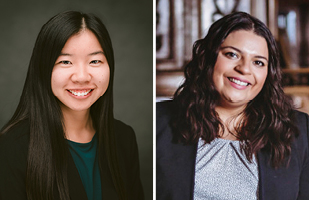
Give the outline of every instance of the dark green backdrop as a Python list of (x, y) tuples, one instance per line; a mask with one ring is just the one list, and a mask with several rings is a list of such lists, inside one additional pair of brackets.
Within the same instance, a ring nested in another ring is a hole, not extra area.
[(3, 1), (1, 0), (0, 5), (0, 91), (1, 96), (0, 105), (0, 125), (1, 128), (13, 113), (19, 100), (26, 75), (27, 68), (35, 41), (40, 29), (45, 22), (57, 13), (68, 10), (76, 10), (89, 13), (90, 12), (96, 14), (105, 24), (111, 36), (114, 48), (115, 58), (114, 102), (115, 118), (119, 119), (133, 127), (136, 133), (139, 147), (141, 172), (141, 177), (145, 192), (146, 199), (152, 199), (152, 164), (153, 160), (152, 143), (152, 94), (153, 42), (152, 14), (153, 10), (151, 0), (56, 0), (49, 1), (45, 0), (19, 0)]

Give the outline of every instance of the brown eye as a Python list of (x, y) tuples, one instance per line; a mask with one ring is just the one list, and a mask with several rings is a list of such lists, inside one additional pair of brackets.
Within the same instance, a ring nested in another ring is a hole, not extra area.
[(238, 58), (238, 55), (236, 53), (230, 52), (228, 52), (224, 54), (226, 56), (232, 58)]
[(59, 63), (66, 65), (73, 64), (69, 61), (60, 61)]
[(260, 61), (254, 61), (254, 64), (260, 66), (265, 66), (264, 62)]
[(97, 64), (101, 62), (100, 60), (94, 60), (89, 63), (93, 64)]

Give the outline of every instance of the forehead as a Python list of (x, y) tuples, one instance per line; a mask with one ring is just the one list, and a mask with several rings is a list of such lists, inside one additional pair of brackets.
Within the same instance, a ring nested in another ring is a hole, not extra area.
[(94, 49), (98, 50), (102, 50), (101, 44), (99, 42), (95, 34), (91, 31), (87, 29), (84, 29), (82, 30), (76, 34), (72, 35), (66, 42), (62, 50), (63, 51), (76, 51), (80, 52), (93, 50)]
[(228, 35), (221, 45), (221, 47), (228, 46), (232, 46), (246, 52), (260, 55), (268, 58), (268, 48), (266, 39), (258, 35), (252, 31), (240, 30), (232, 32)]

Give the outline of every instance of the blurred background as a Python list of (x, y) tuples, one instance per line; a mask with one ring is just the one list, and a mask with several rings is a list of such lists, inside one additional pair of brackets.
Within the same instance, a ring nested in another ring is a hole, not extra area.
[(25, 79), (28, 66), (36, 38), (42, 26), (53, 16), (62, 11), (73, 10), (96, 14), (106, 25), (111, 37), (113, 44), (115, 56), (114, 102), (115, 119), (116, 118), (132, 126), (136, 133), (139, 149), (141, 172), (141, 177), (144, 188), (146, 199), (152, 199), (153, 159), (153, 143), (152, 108), (153, 94), (152, 90), (153, 86), (153, 1), (137, 0), (132, 1), (120, 0), (55, 0), (51, 1), (43, 0), (12, 0), (12, 1), (0, 1), (0, 23), (1, 27), (0, 38), (0, 92), (1, 96), (0, 105), (0, 126), (2, 127), (12, 115), (15, 110), (20, 97)]
[(183, 68), (188, 63), (191, 58), (192, 45), (197, 39), (204, 38), (211, 24), (223, 16), (236, 11), (241, 11), (249, 13), (264, 22), (270, 29), (278, 43), (281, 53), (281, 64), (283, 72), (283, 81), (285, 93), (291, 96), (297, 109), (309, 113), (309, 11), (309, 0), (209, 0), (156, 0), (156, 95), (156, 100), (158, 101), (171, 98), (178, 87), (184, 79), (183, 74)]

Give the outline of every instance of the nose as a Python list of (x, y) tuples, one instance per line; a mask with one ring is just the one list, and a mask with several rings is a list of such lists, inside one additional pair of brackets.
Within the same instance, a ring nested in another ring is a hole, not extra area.
[(87, 66), (79, 65), (81, 66), (76, 66), (72, 75), (71, 79), (73, 82), (80, 83), (86, 83), (90, 81), (91, 79), (91, 73), (90, 75), (88, 68), (87, 70)]
[(244, 58), (238, 61), (236, 66), (235, 67), (235, 71), (236, 71), (241, 74), (243, 75), (247, 75), (251, 74), (251, 61), (248, 59), (244, 59)]

